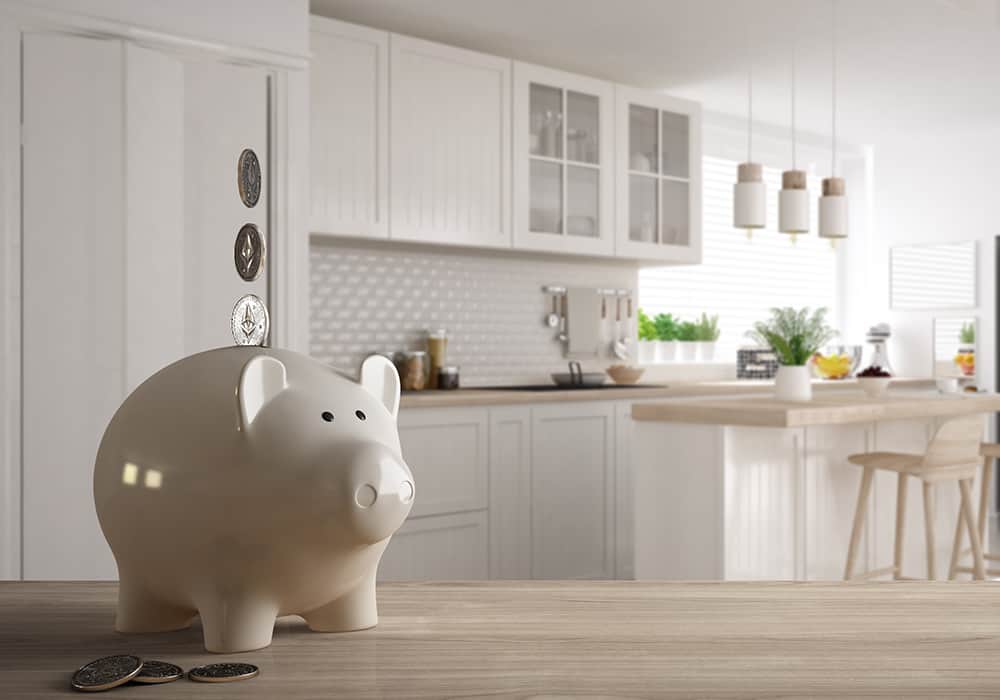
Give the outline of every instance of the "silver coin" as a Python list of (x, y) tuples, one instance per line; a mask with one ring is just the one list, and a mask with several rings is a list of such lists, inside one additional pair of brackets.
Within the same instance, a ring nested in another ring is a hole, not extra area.
[(194, 668), (189, 671), (188, 676), (190, 680), (202, 682), (229, 682), (249, 679), (259, 675), (259, 669), (254, 665), (246, 663), (231, 663), (227, 662), (211, 664)]
[(72, 687), (77, 690), (93, 692), (107, 690), (122, 685), (135, 677), (143, 666), (143, 662), (140, 657), (132, 655), (114, 655), (101, 658), (90, 662), (78, 669), (73, 675), (71, 682)]
[(172, 663), (154, 660), (143, 661), (142, 666), (138, 674), (131, 679), (134, 683), (153, 684), (165, 683), (177, 680), (183, 677), (184, 673), (182, 668)]
[(269, 328), (269, 315), (263, 301), (255, 295), (249, 294), (240, 298), (234, 306), (231, 318), (231, 329), (233, 338), (236, 345), (249, 346), (261, 346), (266, 342)]
[(260, 199), (262, 181), (260, 163), (253, 149), (245, 149), (241, 152), (238, 162), (238, 188), (241, 200), (248, 208), (254, 207)]
[(256, 225), (247, 222), (239, 231), (236, 237), (234, 247), (234, 261), (238, 274), (244, 281), (251, 282), (259, 278), (264, 268), (266, 251), (265, 241)]

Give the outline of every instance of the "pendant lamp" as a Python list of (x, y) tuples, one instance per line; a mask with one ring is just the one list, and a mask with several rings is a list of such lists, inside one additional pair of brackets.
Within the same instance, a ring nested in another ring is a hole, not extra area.
[(832, 0), (832, 57), (831, 61), (832, 107), (832, 151), (831, 176), (822, 180), (822, 195), (819, 201), (819, 236), (831, 240), (831, 245), (835, 245), (836, 240), (848, 237), (848, 206), (846, 194), (846, 184), (844, 178), (836, 176), (837, 152), (836, 124), (837, 92), (837, 15), (836, 0)]
[(779, 232), (791, 234), (793, 244), (797, 235), (809, 233), (809, 196), (807, 190), (807, 175), (805, 171), (797, 169), (795, 104), (796, 92), (795, 52), (793, 46), (791, 72), (791, 119), (792, 169), (782, 172), (782, 188), (779, 193)]
[(734, 227), (746, 229), (748, 238), (752, 235), (752, 230), (764, 228), (766, 221), (766, 189), (763, 179), (762, 166), (752, 161), (752, 68), (748, 68), (748, 160), (738, 166), (738, 179), (734, 187)]

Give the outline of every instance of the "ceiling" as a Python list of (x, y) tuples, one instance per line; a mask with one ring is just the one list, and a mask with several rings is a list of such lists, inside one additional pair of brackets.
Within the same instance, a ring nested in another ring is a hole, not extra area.
[[(828, 137), (831, 123), (831, 0), (409, 0), (311, 0), (313, 13), (666, 92), (700, 101), (710, 111), (746, 116), (748, 62), (754, 67), (754, 118), (782, 127), (789, 123), (792, 53), (797, 57), (798, 121), (801, 129)], [(838, 63), (838, 134), (854, 144), (874, 143), (889, 134), (928, 130), (993, 127), (1000, 113), (1000, 0), (836, 0)]]

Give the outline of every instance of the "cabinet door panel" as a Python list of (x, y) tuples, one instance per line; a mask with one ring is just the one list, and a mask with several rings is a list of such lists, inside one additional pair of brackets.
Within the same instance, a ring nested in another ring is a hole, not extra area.
[(536, 407), (532, 409), (531, 453), (532, 475), (532, 577), (546, 579), (579, 578), (614, 578), (615, 520), (615, 455), (614, 442), (615, 412), (613, 402), (601, 402)]
[(482, 509), (487, 507), (488, 470), (488, 409), (455, 409), (426, 409), (404, 410), (399, 419), (399, 430), (403, 456), (414, 475), (416, 490), (415, 500), (410, 518)]
[(390, 128), (391, 148), (391, 238), (473, 246), (510, 247), (509, 185), (510, 169), (510, 60), (392, 34), (390, 41), (392, 67)]
[(380, 562), (377, 579), (381, 581), (422, 580), (482, 580), (488, 578), (488, 528), (486, 511), (411, 519), (393, 536)]
[(388, 149), (388, 33), (313, 16), (311, 33), (310, 94), (310, 144), (311, 232), (380, 238), (388, 237), (387, 189)]
[(490, 577), (497, 579), (527, 579), (531, 577), (531, 442), (531, 409), (526, 406), (511, 406), (490, 409), (490, 494), (489, 507), (490, 529)]

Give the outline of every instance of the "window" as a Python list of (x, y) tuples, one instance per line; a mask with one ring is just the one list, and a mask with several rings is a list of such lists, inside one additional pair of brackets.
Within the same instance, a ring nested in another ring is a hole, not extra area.
[(833, 325), (837, 292), (837, 256), (828, 241), (817, 236), (817, 214), (820, 180), (811, 175), (808, 182), (812, 218), (810, 234), (798, 237), (793, 245), (790, 235), (777, 232), (777, 193), (780, 189), (780, 170), (764, 167), (764, 179), (767, 185), (768, 217), (766, 229), (754, 231), (749, 241), (744, 231), (733, 228), (733, 186), (736, 176), (737, 162), (723, 158), (703, 157), (703, 261), (702, 265), (649, 268), (640, 271), (639, 294), (640, 307), (650, 315), (669, 313), (683, 320), (693, 320), (703, 313), (718, 314), (721, 333), (715, 354), (719, 362), (735, 362), (737, 349), (752, 344), (745, 335), (754, 322), (765, 319), (774, 306), (828, 307)]

